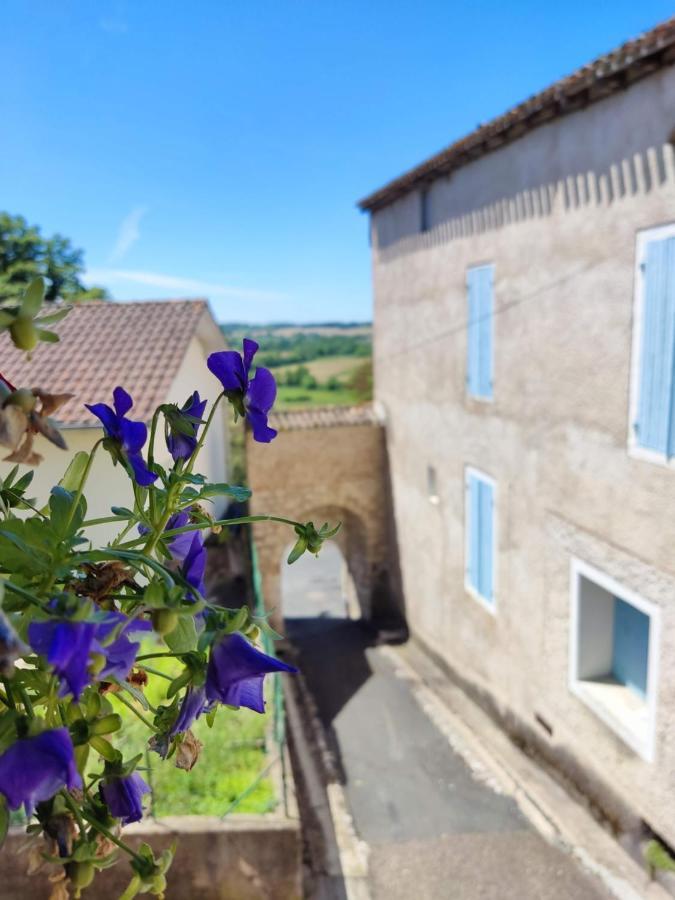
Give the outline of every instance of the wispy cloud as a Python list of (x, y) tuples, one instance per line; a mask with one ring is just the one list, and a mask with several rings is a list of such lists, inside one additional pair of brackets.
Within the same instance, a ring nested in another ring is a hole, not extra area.
[(286, 299), (287, 295), (278, 292), (240, 287), (159, 273), (144, 271), (137, 271), (109, 268), (93, 268), (86, 271), (85, 281), (91, 284), (102, 284), (108, 286), (120, 282), (153, 287), (183, 295), (191, 295), (248, 300), (273, 300)]
[(141, 221), (148, 211), (148, 208), (144, 206), (137, 206), (124, 218), (120, 224), (116, 241), (110, 256), (109, 261), (114, 262), (121, 260), (133, 245), (140, 237), (140, 225)]

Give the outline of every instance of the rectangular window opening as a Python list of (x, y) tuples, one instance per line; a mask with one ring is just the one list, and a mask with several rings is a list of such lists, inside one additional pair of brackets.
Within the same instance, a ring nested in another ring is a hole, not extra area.
[(633, 749), (646, 759), (652, 759), (656, 695), (656, 633), (658, 618), (657, 607), (614, 582), (611, 578), (575, 560), (572, 573), (573, 629), (570, 638), (571, 689)]

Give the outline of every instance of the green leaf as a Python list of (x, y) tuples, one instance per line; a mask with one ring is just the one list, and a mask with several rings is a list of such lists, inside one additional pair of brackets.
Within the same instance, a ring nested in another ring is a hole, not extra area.
[(289, 554), (287, 561), (289, 565), (293, 563), (302, 556), (306, 549), (308, 544), (307, 539), (304, 535), (301, 535)]
[(59, 335), (54, 332), (44, 329), (38, 327), (37, 332), (38, 337), (42, 342), (56, 343), (60, 341)]
[(79, 451), (74, 456), (68, 466), (63, 476), (59, 482), (59, 486), (63, 487), (68, 491), (75, 492), (81, 483), (87, 464), (90, 455), (84, 451)]
[(157, 581), (150, 582), (145, 591), (143, 597), (143, 603), (150, 608), (163, 608), (166, 603), (166, 594), (165, 587)]
[(39, 276), (32, 280), (27, 289), (22, 300), (20, 312), (22, 316), (33, 318), (37, 315), (42, 305), (45, 289), (45, 283), (43, 277)]
[(15, 318), (15, 313), (7, 310), (0, 310), (0, 328), (6, 328), (11, 325)]
[(178, 623), (173, 630), (164, 636), (164, 640), (168, 647), (175, 653), (185, 653), (197, 649), (198, 637), (193, 616), (180, 616)]
[(135, 514), (130, 510), (126, 507), (112, 506), (111, 511), (114, 515), (122, 517), (128, 519), (134, 518)]
[(666, 848), (658, 840), (651, 840), (648, 844), (645, 850), (645, 858), (648, 865), (654, 869), (665, 871), (675, 871), (675, 861)]
[(9, 825), (9, 812), (5, 798), (0, 795), (0, 846), (1, 848), (7, 836)]
[(55, 312), (40, 317), (36, 320), (36, 324), (40, 326), (45, 325), (51, 325), (56, 323), (63, 319), (71, 310), (72, 306), (69, 305), (62, 308)]
[(218, 483), (205, 485), (199, 493), (199, 496), (205, 498), (215, 496), (227, 495), (239, 502), (244, 502), (250, 498), (252, 492), (248, 487), (242, 486), (232, 485), (225, 483)]
[(121, 759), (121, 755), (119, 751), (114, 748), (111, 743), (101, 736), (92, 736), (90, 739), (90, 743), (93, 749), (108, 762), (116, 762)]
[(128, 682), (118, 682), (125, 691), (130, 694), (140, 703), (143, 708), (147, 710), (150, 708), (149, 703), (143, 692), (139, 690)]

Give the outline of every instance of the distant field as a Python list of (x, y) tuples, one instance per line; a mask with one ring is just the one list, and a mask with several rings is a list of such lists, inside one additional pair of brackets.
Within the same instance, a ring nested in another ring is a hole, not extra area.
[(324, 381), (331, 377), (341, 377), (350, 374), (353, 369), (364, 362), (364, 357), (352, 356), (337, 356), (333, 357), (323, 357), (303, 363), (278, 366), (274, 368), (274, 374), (280, 376), (290, 370), (296, 369), (300, 365), (304, 365), (317, 380)]
[[(220, 325), (229, 347), (239, 347), (242, 337), (246, 336), (258, 341), (260, 348), (255, 364), (270, 368), (278, 380), (278, 392), (275, 410), (287, 410), (321, 406), (351, 405), (367, 400), (370, 395), (366, 376), (366, 388), (360, 373), (357, 377), (356, 391), (346, 387), (355, 372), (369, 360), (371, 352), (372, 326), (368, 323), (337, 323), (329, 321), (301, 325), (285, 322), (266, 325), (249, 325), (242, 323), (231, 323)], [(295, 370), (303, 366), (318, 383), (314, 389), (306, 385), (281, 385), (289, 371)], [(331, 379), (337, 379), (341, 386), (336, 390), (328, 390), (326, 384)]]
[(320, 406), (339, 406), (352, 405), (358, 402), (354, 393), (346, 389), (332, 391), (324, 389), (309, 390), (302, 387), (293, 387), (279, 386), (274, 409), (276, 411), (282, 411), (295, 410)]
[(331, 336), (341, 334), (356, 335), (370, 335), (372, 331), (372, 326), (368, 324), (354, 326), (323, 325), (309, 326), (290, 326), (274, 329), (274, 334), (283, 337), (290, 337), (301, 333), (306, 334), (314, 334), (326, 336)]

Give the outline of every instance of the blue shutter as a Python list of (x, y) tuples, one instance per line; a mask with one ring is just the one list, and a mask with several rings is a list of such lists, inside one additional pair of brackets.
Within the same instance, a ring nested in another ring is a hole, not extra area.
[(493, 266), (485, 266), (477, 270), (479, 274), (479, 307), (480, 311), (479, 328), (479, 342), (480, 346), (479, 357), (479, 396), (492, 399), (493, 391), (493, 347), (492, 343), (493, 333)]
[(493, 390), (493, 266), (482, 266), (467, 270), (468, 306), (468, 361), (467, 381), (470, 394), (477, 397), (492, 398)]
[(480, 493), (481, 481), (474, 475), (470, 475), (468, 483), (469, 497), (469, 530), (468, 567), (468, 578), (470, 586), (480, 593), (480, 536), (481, 532), (480, 525)]
[(468, 583), (478, 594), (491, 604), (494, 600), (494, 489), (492, 485), (478, 476), (469, 474), (467, 488), (469, 495), (468, 511), (469, 517), (469, 533), (467, 567)]
[(638, 412), (638, 419), (635, 425), (637, 444), (668, 456), (675, 454), (675, 435), (673, 431), (675, 408), (673, 368), (675, 343), (675, 237), (648, 243), (643, 276), (644, 283)]
[(645, 697), (647, 688), (650, 617), (619, 598), (615, 598), (614, 610), (613, 653), (612, 673), (616, 679)]
[(467, 274), (468, 312), (467, 378), (467, 382), (469, 393), (474, 396), (480, 396), (480, 298), (478, 274), (479, 269), (470, 269)]
[(492, 485), (485, 481), (480, 481), (480, 559), (479, 582), (479, 592), (482, 597), (490, 602), (493, 602), (493, 564), (494, 490)]

